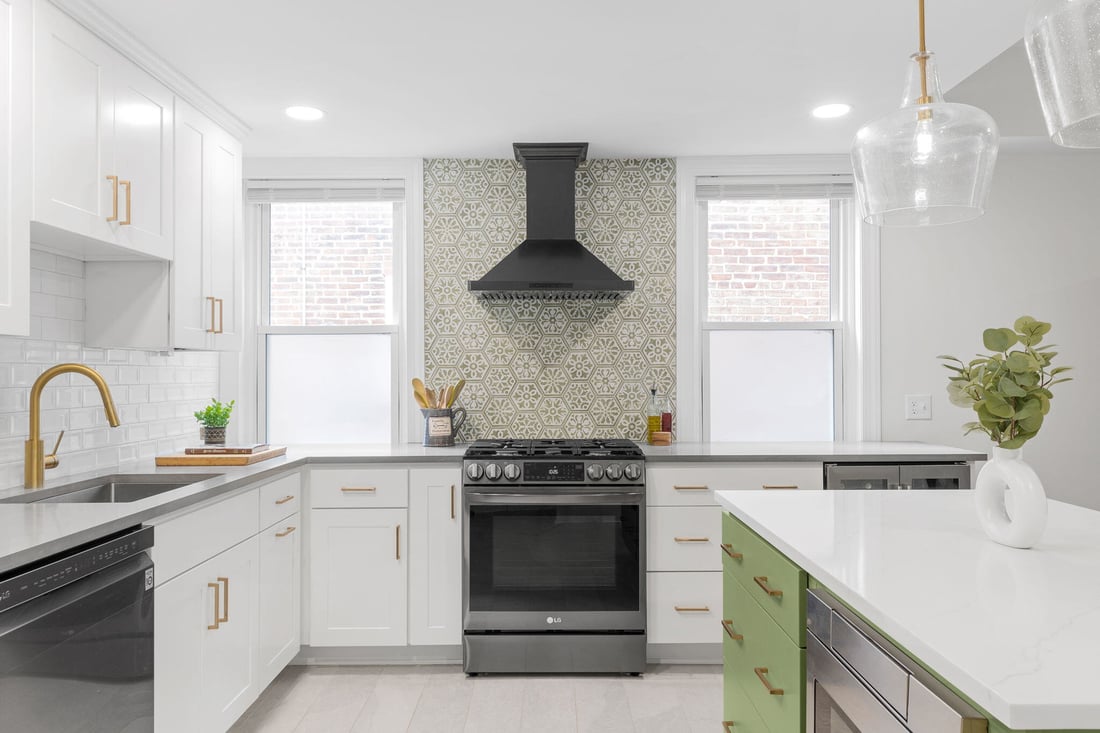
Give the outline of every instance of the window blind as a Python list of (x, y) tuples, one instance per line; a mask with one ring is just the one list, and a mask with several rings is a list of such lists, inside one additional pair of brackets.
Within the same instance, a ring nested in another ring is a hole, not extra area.
[(246, 182), (246, 202), (251, 204), (290, 203), (334, 201), (403, 201), (405, 197), (403, 179), (356, 180), (352, 179), (301, 180), (279, 179), (253, 179)]
[(741, 199), (759, 200), (766, 199), (845, 199), (854, 197), (853, 176), (840, 174), (825, 174), (821, 175), (797, 175), (700, 177), (696, 179), (696, 197), (700, 200), (718, 200)]

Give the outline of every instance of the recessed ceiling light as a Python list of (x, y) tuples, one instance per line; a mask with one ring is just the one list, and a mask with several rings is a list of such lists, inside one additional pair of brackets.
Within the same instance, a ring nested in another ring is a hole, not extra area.
[(303, 106), (292, 106), (285, 109), (285, 114), (292, 119), (307, 121), (314, 121), (323, 117), (324, 113), (319, 109), (313, 107)]
[(830, 103), (815, 108), (812, 111), (813, 116), (820, 119), (838, 118), (847, 115), (851, 110), (851, 106), (844, 103)]

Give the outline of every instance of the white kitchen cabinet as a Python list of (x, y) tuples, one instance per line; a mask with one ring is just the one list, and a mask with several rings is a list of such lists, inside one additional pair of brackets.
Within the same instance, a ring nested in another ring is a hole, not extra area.
[(294, 513), (262, 530), (259, 535), (259, 622), (256, 665), (259, 688), (266, 687), (294, 657), (300, 649), (301, 569), (301, 527), (300, 514)]
[(256, 589), (259, 561), (259, 540), (253, 536), (158, 587), (155, 610), (155, 726), (157, 733), (227, 730), (253, 701), (261, 688), (257, 680), (254, 659), (257, 632), (258, 596)]
[(0, 334), (23, 336), (29, 335), (30, 311), (29, 288), (29, 194), (26, 182), (30, 180), (30, 152), (27, 144), (30, 139), (31, 63), (31, 0), (0, 0), (0, 47), (7, 51), (0, 54)]
[(33, 229), (35, 241), (89, 259), (172, 258), (172, 173), (173, 94), (163, 85), (45, 0), (35, 2), (33, 107), (34, 111)]
[(408, 641), (410, 645), (456, 645), (461, 643), (462, 633), (461, 602), (462, 574), (462, 532), (461, 469), (449, 468), (415, 469), (409, 470), (409, 620)]
[(310, 519), (310, 645), (315, 646), (334, 646), (405, 645), (407, 637), (407, 524), (408, 512), (406, 508), (373, 508), (369, 509), (312, 509)]

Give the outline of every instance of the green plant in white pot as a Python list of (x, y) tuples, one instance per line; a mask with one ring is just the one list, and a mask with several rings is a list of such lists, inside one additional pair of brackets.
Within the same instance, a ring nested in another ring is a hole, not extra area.
[(228, 403), (222, 403), (215, 398), (211, 398), (211, 403), (201, 410), (195, 412), (194, 416), (201, 425), (201, 432), (204, 443), (211, 444), (224, 444), (226, 440), (226, 429), (236, 400), (232, 400)]
[[(992, 460), (983, 467), (976, 482), (976, 499), (980, 521), (987, 534), (996, 541), (1010, 546), (1024, 548), (1033, 546), (1041, 536), (1046, 522), (1046, 496), (1038, 476), (1022, 459), (1020, 447), (1038, 434), (1051, 407), (1051, 386), (1071, 380), (1063, 375), (1071, 366), (1052, 367), (1052, 361), (1057, 355), (1053, 345), (1040, 345), (1052, 325), (1024, 315), (1016, 320), (1012, 328), (990, 328), (983, 331), (983, 345), (992, 352), (965, 362), (953, 356), (941, 355), (945, 367), (952, 372), (947, 388), (950, 403), (975, 410), (978, 419), (963, 426), (967, 434), (978, 431), (987, 434), (996, 445), (992, 450)], [(1006, 491), (1011, 491), (1011, 498), (1006, 506)]]

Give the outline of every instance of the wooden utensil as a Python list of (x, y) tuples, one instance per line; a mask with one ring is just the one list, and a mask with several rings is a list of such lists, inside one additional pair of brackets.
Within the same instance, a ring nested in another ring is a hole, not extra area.
[(436, 408), (438, 403), (437, 402), (437, 397), (435, 392), (433, 389), (425, 387), (426, 397), (427, 395), (428, 406), (431, 408)]
[(457, 401), (458, 397), (466, 383), (465, 379), (460, 379), (454, 387), (449, 397), (448, 407), (452, 406)]
[(440, 401), (440, 408), (449, 408), (450, 404), (451, 396), (453, 390), (453, 386), (445, 386), (442, 391)]
[(429, 408), (431, 405), (423, 382), (418, 378), (412, 378), (412, 385), (415, 399), (422, 408)]

